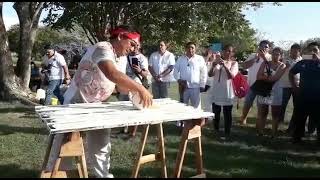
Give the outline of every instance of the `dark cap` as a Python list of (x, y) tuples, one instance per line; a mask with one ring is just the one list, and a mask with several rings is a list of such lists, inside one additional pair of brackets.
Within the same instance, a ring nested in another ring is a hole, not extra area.
[(54, 46), (51, 44), (46, 44), (44, 47), (45, 50), (52, 49), (54, 49)]

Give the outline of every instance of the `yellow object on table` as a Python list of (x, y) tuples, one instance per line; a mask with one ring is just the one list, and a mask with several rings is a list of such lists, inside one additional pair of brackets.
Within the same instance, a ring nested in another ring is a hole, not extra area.
[(58, 105), (58, 99), (56, 98), (51, 98), (51, 105)]

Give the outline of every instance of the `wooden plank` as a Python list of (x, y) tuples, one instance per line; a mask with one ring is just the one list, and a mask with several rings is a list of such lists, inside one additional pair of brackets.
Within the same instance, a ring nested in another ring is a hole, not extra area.
[(204, 173), (200, 174), (199, 174), (195, 176), (189, 177), (192, 178), (206, 178), (206, 174)]
[[(58, 171), (54, 177), (55, 178), (67, 178), (67, 176), (66, 171)], [(52, 177), (52, 173), (50, 172), (44, 172), (42, 173), (40, 178), (51, 178)]]
[(68, 142), (66, 142), (63, 144), (62, 144), (60, 152), (60, 157), (65, 157), (82, 156), (84, 154), (83, 143), (83, 141), (81, 137), (79, 132), (73, 132), (70, 139), (66, 140)]
[(166, 161), (165, 150), (164, 139), (162, 123), (161, 123), (157, 125), (158, 137), (158, 147), (159, 151), (158, 155), (159, 155), (157, 159), (161, 161), (162, 176), (163, 178), (167, 178), (167, 174)]
[(203, 164), (202, 155), (203, 157), (201, 143), (201, 138), (200, 136), (196, 138), (195, 139), (195, 148), (196, 160), (197, 174), (202, 174), (204, 170), (203, 169)]
[(145, 125), (143, 128), (143, 134), (142, 134), (140, 143), (138, 151), (138, 156), (137, 156), (135, 161), (135, 165), (132, 172), (132, 176), (133, 178), (137, 178), (141, 163), (140, 162), (141, 158), (143, 157), (143, 153), (147, 138), (150, 125), (149, 127), (149, 125)]
[(185, 154), (187, 146), (188, 140), (188, 127), (185, 126), (182, 133), (182, 136), (180, 144), (179, 149), (177, 156), (175, 167), (174, 174), (174, 178), (180, 178), (182, 168)]
[(202, 136), (201, 135), (201, 127), (197, 125), (195, 126), (191, 129), (189, 131), (188, 138), (189, 140), (195, 138)]
[(140, 164), (140, 165), (150, 162), (156, 161), (157, 159), (157, 158), (156, 154), (148, 154), (150, 155), (145, 155), (141, 157), (139, 162)]

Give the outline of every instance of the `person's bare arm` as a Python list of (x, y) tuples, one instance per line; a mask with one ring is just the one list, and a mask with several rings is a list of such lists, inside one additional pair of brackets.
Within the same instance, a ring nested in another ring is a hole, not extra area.
[(108, 79), (115, 83), (119, 88), (128, 91), (134, 91), (138, 92), (141, 100), (140, 103), (142, 103), (144, 107), (148, 107), (152, 105), (152, 101), (153, 97), (148, 90), (147, 90), (141, 85), (137, 83), (123, 73), (117, 70), (115, 66), (112, 61), (99, 61), (98, 66)]
[(140, 66), (138, 66), (134, 64), (133, 63), (132, 67), (135, 72), (140, 75), (144, 77), (148, 77), (147, 76), (149, 73), (149, 71), (145, 69), (141, 69)]
[(288, 67), (284, 64), (281, 64), (279, 68), (274, 75), (268, 78), (268, 81), (273, 81), (271, 82), (278, 81), (280, 79), (285, 72)]
[(152, 66), (149, 65), (148, 68), (150, 73), (155, 80), (157, 80), (157, 77), (155, 76), (157, 76)]
[(260, 67), (257, 74), (257, 80), (267, 80), (268, 79), (268, 75), (267, 77), (264, 72), (266, 65), (266, 64), (267, 63), (263, 62)]
[(169, 65), (168, 68), (161, 73), (159, 74), (159, 78), (167, 76), (169, 74), (170, 74), (174, 67), (173, 65)]
[(69, 71), (67, 65), (63, 66), (62, 66), (64, 71), (65, 77), (65, 79), (70, 80), (70, 76)]
[(237, 62), (234, 62), (234, 65), (233, 63), (231, 67), (232, 69), (227, 68), (225, 64), (224, 62), (223, 65), (223, 66), (226, 71), (228, 79), (233, 79), (238, 72), (238, 66)]
[(241, 64), (243, 68), (243, 69), (247, 69), (251, 67), (257, 60), (258, 59), (258, 55), (257, 55), (253, 57), (252, 58), (245, 61)]

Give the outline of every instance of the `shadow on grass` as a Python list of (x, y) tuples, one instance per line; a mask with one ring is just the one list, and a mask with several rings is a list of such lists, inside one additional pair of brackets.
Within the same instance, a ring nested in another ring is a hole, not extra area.
[(34, 107), (15, 107), (13, 108), (0, 108), (0, 113), (21, 113), (34, 114), (35, 112)]
[[(260, 137), (256, 136), (256, 130), (254, 124), (250, 123), (245, 126), (233, 125), (232, 132), (232, 137), (231, 141), (225, 141), (213, 134), (211, 124), (205, 126), (202, 130), (202, 137), (203, 163), (207, 177), (307, 177), (320, 177), (320, 166), (318, 163), (320, 159), (319, 147), (312, 141), (307, 139), (305, 145), (295, 145), (290, 143), (290, 138), (284, 132), (280, 132), (278, 138), (274, 139), (270, 139), (271, 130), (266, 128), (266, 136)], [(164, 123), (163, 127), (165, 139), (165, 147), (168, 176), (172, 177), (181, 138), (181, 130), (172, 122), (168, 123)], [(185, 156), (181, 176), (184, 177), (190, 177), (196, 175), (196, 165), (195, 160), (194, 145), (192, 140), (190, 140), (187, 147), (187, 152)], [(152, 163), (141, 167), (140, 173), (140, 177), (161, 177), (160, 168), (159, 163)], [(116, 176), (126, 177), (131, 176), (132, 166), (127, 166), (134, 163), (133, 159), (127, 161), (114, 167), (113, 172)], [(136, 157), (138, 144), (140, 143), (141, 132), (141, 128), (131, 143), (125, 143), (127, 147), (125, 152), (121, 150), (121, 154), (130, 152), (130, 158)], [(156, 128), (150, 127), (148, 141), (156, 142)], [(154, 153), (157, 147), (147, 142), (144, 154)], [(126, 149), (122, 145), (120, 149)]]
[[(320, 148), (311, 142), (304, 144), (303, 146), (291, 144), (288, 139), (283, 139), (279, 138), (275, 139), (270, 139), (270, 137), (257, 137), (255, 134), (255, 127), (238, 126), (234, 126), (232, 140), (230, 141), (225, 141), (213, 136), (210, 128), (203, 128), (203, 132), (202, 143), (204, 167), (206, 168), (207, 177), (301, 177), (307, 175), (313, 177), (320, 176), (320, 167), (317, 162), (320, 160), (320, 155), (317, 153)], [(194, 149), (193, 141), (189, 141), (188, 144), (183, 169), (193, 169), (191, 176), (195, 175), (196, 171)], [(166, 142), (166, 158), (174, 161), (177, 155), (180, 141), (179, 137), (179, 142), (175, 141), (175, 142), (170, 141)], [(175, 131), (171, 133), (169, 131), (166, 136), (177, 136)], [(168, 130), (177, 128), (173, 126), (170, 128), (165, 128)], [(188, 177), (189, 173), (185, 173), (185, 177)]]
[(27, 127), (16, 127), (5, 125), (0, 125), (0, 135), (8, 135), (16, 133), (24, 133), (33, 134), (48, 135), (48, 133), (46, 129), (44, 128)]
[(41, 172), (36, 170), (22, 169), (20, 164), (8, 164), (6, 165), (0, 165), (0, 177), (3, 178), (15, 178), (13, 177), (20, 178), (30, 178), (39, 177), (40, 173)]

